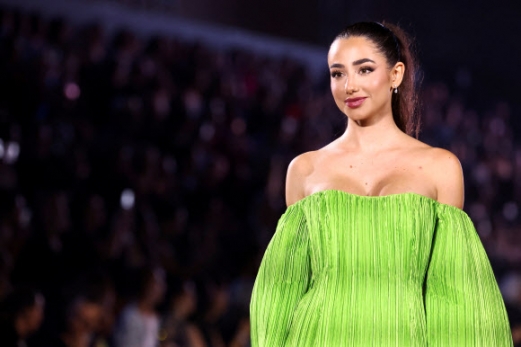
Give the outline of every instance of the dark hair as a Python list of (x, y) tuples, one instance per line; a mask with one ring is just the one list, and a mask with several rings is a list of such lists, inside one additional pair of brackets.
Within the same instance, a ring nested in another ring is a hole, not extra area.
[(405, 66), (405, 71), (401, 85), (400, 85), (398, 94), (392, 93), (392, 111), (393, 117), (397, 125), (401, 130), (410, 135), (418, 136), (420, 126), (418, 114), (419, 110), (419, 100), (417, 92), (421, 82), (418, 66), (412, 47), (412, 41), (409, 37), (400, 27), (388, 23), (368, 22), (359, 22), (345, 28), (341, 33), (337, 35), (336, 39), (355, 37), (364, 37), (372, 41), (380, 52), (385, 56), (390, 67), (394, 66), (398, 62), (402, 62)]

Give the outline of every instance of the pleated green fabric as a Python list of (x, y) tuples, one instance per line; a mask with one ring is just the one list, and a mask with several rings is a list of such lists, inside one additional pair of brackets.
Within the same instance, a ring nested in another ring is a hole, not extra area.
[(494, 347), (512, 346), (511, 334), (504, 304), (485, 251), (469, 217), (461, 210), (415, 193), (406, 193), (375, 197), (355, 195), (336, 190), (326, 190), (309, 196), (289, 207), (280, 219), (275, 233), (264, 255), (254, 287), (250, 307), (252, 347), (417, 346), (473, 346)]

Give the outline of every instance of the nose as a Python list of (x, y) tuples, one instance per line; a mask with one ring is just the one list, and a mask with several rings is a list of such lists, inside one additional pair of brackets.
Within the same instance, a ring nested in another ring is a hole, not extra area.
[(352, 94), (356, 91), (357, 91), (355, 84), (355, 82), (353, 78), (346, 78), (345, 82), (345, 86), (344, 86), (346, 94)]

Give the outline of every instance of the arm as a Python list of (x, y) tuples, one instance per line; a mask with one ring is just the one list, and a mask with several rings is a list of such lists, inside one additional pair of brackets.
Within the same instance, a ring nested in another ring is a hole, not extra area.
[(464, 200), (464, 185), (461, 164), (455, 155), (448, 151), (435, 148), (433, 155), (433, 171), (437, 194), (437, 201), (444, 205), (438, 205), (438, 220), (433, 240), (431, 256), (425, 284), (425, 302), (427, 321), (428, 346), (512, 346), (512, 341), (504, 303), (487, 256), (472, 222), (462, 209)]
[(504, 303), (485, 251), (470, 219), (462, 210), (446, 205), (439, 205), (438, 220), (433, 241), (432, 253), (425, 284), (425, 300), (428, 346), (470, 346), (493, 346), (500, 347), (512, 346), (511, 334)]
[(252, 347), (282, 347), (288, 334), (291, 323), (293, 313), (297, 304), (308, 289), (310, 274), (310, 263), (308, 251), (308, 236), (304, 216), (299, 206), (291, 206), (281, 218), (279, 222), (275, 233), (265, 253), (255, 282), (250, 305), (251, 333)]

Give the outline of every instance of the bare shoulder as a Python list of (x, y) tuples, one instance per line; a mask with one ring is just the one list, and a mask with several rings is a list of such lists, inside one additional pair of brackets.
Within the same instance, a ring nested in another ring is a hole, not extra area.
[(464, 200), (464, 181), (462, 168), (459, 160), (456, 155), (449, 151), (441, 148), (429, 147), (424, 150), (425, 157), (428, 167), (430, 176), (435, 186), (437, 194), (437, 201), (441, 203), (451, 205), (461, 209), (463, 208)]
[(313, 171), (318, 151), (311, 151), (299, 155), (291, 161), (288, 167), (286, 178), (286, 201), (287, 207), (291, 205), (305, 197), (305, 180)]

